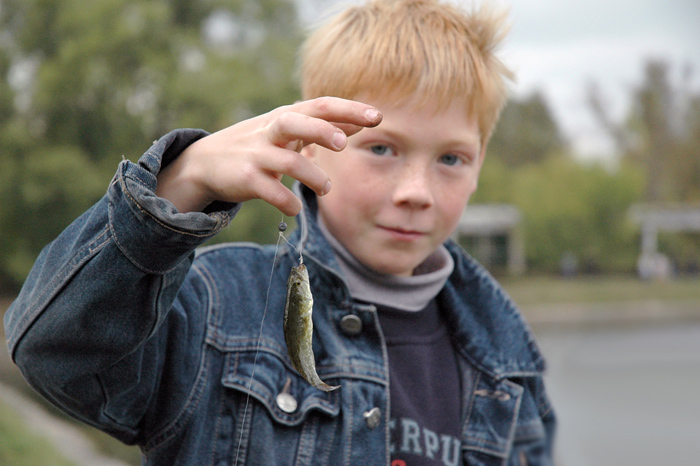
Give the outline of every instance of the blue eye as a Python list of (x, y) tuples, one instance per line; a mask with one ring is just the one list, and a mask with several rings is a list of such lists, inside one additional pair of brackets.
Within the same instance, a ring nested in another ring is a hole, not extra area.
[(376, 155), (386, 155), (390, 152), (390, 148), (388, 146), (384, 145), (374, 145), (370, 147), (371, 152)]
[(440, 162), (445, 164), (448, 165), (453, 166), (459, 164), (462, 160), (457, 156), (453, 154), (445, 154), (440, 157)]

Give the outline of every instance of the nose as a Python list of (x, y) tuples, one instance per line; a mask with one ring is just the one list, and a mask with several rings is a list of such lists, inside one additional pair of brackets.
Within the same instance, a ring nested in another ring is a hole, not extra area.
[(407, 161), (400, 170), (393, 194), (393, 200), (396, 205), (405, 206), (418, 209), (423, 209), (431, 206), (434, 201), (432, 192), (434, 187), (430, 179), (429, 167), (424, 164), (412, 161)]

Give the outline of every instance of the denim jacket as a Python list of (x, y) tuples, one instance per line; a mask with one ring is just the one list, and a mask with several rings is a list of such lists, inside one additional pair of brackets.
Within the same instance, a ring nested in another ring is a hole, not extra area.
[[(314, 194), (300, 189), (305, 205), (290, 243), (302, 246), (314, 296), (314, 350), (321, 379), (342, 388), (326, 393), (309, 386), (292, 368), (283, 338), (282, 324), (287, 275), (299, 254), (285, 244), (278, 248), (253, 244), (226, 244), (194, 249), (226, 226), (240, 206), (220, 203), (201, 213), (179, 214), (169, 202), (155, 196), (156, 176), (161, 167), (206, 132), (178, 129), (159, 140), (135, 163), (122, 161), (106, 195), (42, 251), (21, 292), (4, 318), (10, 352), (30, 384), (50, 401), (77, 418), (143, 450), (144, 465), (388, 465), (390, 461), (390, 400), (386, 349), (375, 307), (354, 303), (333, 254), (315, 222), (317, 205)], [(555, 418), (543, 386), (544, 363), (531, 334), (514, 305), (490, 275), (454, 243), (446, 243), (456, 267), (437, 299), (446, 311), (460, 365), (462, 388), (461, 452), (464, 465), (550, 465)]]

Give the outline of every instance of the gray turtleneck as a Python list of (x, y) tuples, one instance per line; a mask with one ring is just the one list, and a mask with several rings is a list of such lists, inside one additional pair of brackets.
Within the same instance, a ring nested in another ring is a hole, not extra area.
[(319, 217), (319, 227), (330, 244), (338, 260), (340, 267), (344, 274), (351, 294), (354, 299), (402, 310), (416, 312), (424, 309), (431, 300), (435, 298), (443, 287), (454, 267), (454, 262), (446, 248), (442, 245), (420, 265), (415, 270), (412, 276), (396, 276), (377, 272), (358, 261), (328, 230)]

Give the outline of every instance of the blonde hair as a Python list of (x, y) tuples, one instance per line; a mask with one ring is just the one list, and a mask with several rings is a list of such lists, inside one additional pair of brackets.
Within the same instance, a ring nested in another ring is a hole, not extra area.
[(506, 82), (513, 79), (513, 74), (494, 54), (507, 32), (505, 22), (506, 12), (482, 6), (470, 12), (435, 0), (371, 0), (363, 5), (350, 7), (313, 32), (307, 39), (301, 50), (300, 78), (303, 98), (307, 99), (327, 95), (351, 99), (365, 93), (373, 97), (385, 97), (401, 102), (416, 98), (419, 105), (435, 102), (443, 109), (457, 101), (463, 100), (468, 117), (477, 119), (483, 141), (487, 140), (507, 99), (508, 91)]

